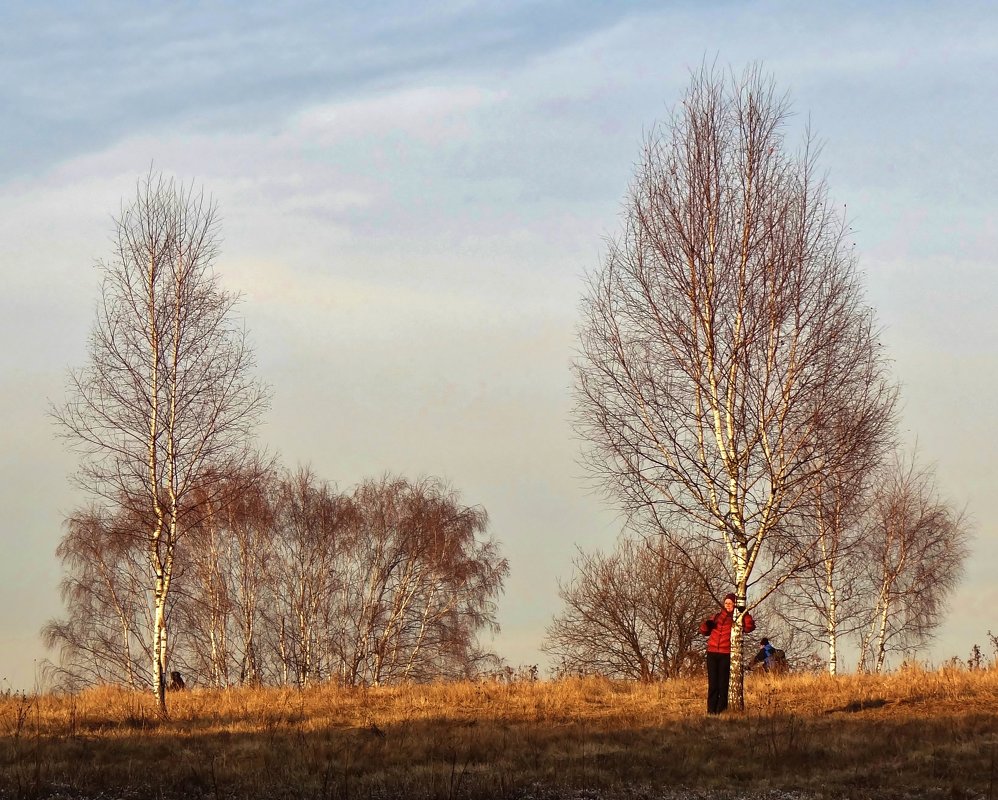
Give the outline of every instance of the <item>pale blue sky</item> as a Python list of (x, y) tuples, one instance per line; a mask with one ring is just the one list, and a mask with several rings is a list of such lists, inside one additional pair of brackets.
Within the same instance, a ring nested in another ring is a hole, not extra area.
[(245, 294), (241, 309), (257, 346), (260, 376), (275, 386), (275, 401), (260, 438), (289, 464), (307, 462), (343, 488), (384, 471), (440, 475), (487, 511), (512, 565), (495, 648), (513, 664), (544, 662), (537, 645), (557, 605), (556, 578), (568, 578), (575, 547), (611, 546), (619, 525), (585, 489), (568, 420), (573, 336), (583, 274), (600, 260), (604, 237), (616, 231), (620, 206), (645, 132), (664, 117), (705, 55), (737, 68), (761, 60), (825, 142), (823, 159), (834, 198), (849, 207), (860, 264), (905, 396), (904, 429), (938, 470), (942, 492), (977, 522), (973, 557), (950, 619), (928, 656), (937, 662), (984, 642), (998, 603), (998, 527), (987, 507), (998, 479), (993, 463), (998, 325), (995, 321), (997, 226), (998, 12), (990, 3), (586, 2), (453, 2), (373, 5), (317, 3), (170, 3), (149, 11), (133, 3), (5, 3), (0, 10), (0, 265), (6, 290), (0, 298), (0, 412), (4, 425), (0, 481), (4, 553), (0, 566), (0, 680), (29, 688), (42, 651), (37, 630), (61, 609), (55, 551), (63, 515), (84, 500), (67, 482), (72, 465), (45, 416), (47, 400), (63, 398), (65, 370), (81, 363), (99, 283), (93, 263), (109, 254), (110, 218), (150, 163), (170, 174), (199, 181), (221, 206), (224, 242), (218, 267), (227, 285)]

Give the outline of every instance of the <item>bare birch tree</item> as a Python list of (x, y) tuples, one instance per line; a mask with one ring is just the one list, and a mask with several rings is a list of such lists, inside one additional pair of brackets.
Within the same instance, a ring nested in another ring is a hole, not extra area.
[(276, 587), (273, 617), (278, 627), (271, 634), (275, 640), (285, 678), (303, 687), (329, 677), (337, 667), (332, 664), (330, 640), (336, 638), (336, 610), (346, 589), (345, 561), (352, 545), (348, 538), (353, 535), (346, 522), (354, 515), (349, 498), (337, 493), (331, 485), (318, 479), (308, 467), (302, 467), (280, 481), (274, 518), (276, 526), (274, 541), (278, 562), (275, 566)]
[(940, 623), (948, 599), (962, 574), (968, 551), (969, 530), (966, 518), (938, 497), (933, 469), (918, 465), (916, 455), (905, 457), (899, 455), (883, 470), (863, 538), (863, 563), (867, 566), (866, 584), (869, 600), (865, 630), (860, 640), (859, 666), (861, 670), (883, 671), (889, 654), (917, 648), (930, 638)]
[(276, 484), (273, 465), (258, 459), (248, 463), (240, 472), (228, 477), (213, 501), (204, 503), (204, 511), (189, 530), (174, 566), (172, 613), (172, 667), (184, 672), (190, 685), (205, 684), (222, 687), (234, 684), (261, 683), (265, 666), (260, 638), (265, 616), (275, 604), (274, 543), (276, 539), (274, 519)]
[(856, 631), (861, 622), (861, 610), (863, 606), (863, 587), (860, 577), (862, 570), (862, 503), (864, 498), (835, 476), (829, 476), (818, 481), (814, 488), (810, 520), (814, 532), (813, 555), (796, 575), (781, 588), (777, 612), (789, 629), (798, 632), (825, 650), (827, 669), (830, 675), (838, 674), (841, 638)]
[[(581, 354), (576, 363), (577, 429), (590, 444), (586, 461), (607, 492), (636, 522), (666, 534), (690, 555), (710, 543), (724, 548), (739, 605), (750, 606), (795, 570), (812, 548), (800, 545), (814, 533), (800, 523), (802, 507), (819, 474), (830, 474), (854, 458), (855, 435), (821, 439), (826, 419), (853, 420), (847, 409), (862, 394), (868, 372), (857, 366), (857, 353), (880, 353), (869, 307), (865, 306), (841, 215), (833, 208), (817, 165), (818, 149), (808, 132), (795, 150), (784, 139), (790, 104), (755, 67), (728, 79), (706, 68), (698, 72), (669, 122), (650, 137), (625, 207), (623, 232), (610, 245), (602, 267), (591, 276), (580, 333)], [(742, 629), (736, 624), (732, 637), (730, 707), (743, 708)], [(767, 575), (767, 588), (748, 598), (757, 570)]]
[(275, 504), (271, 500), (276, 482), (271, 465), (255, 463), (251, 465), (228, 494), (231, 499), (225, 504), (224, 511), (228, 540), (226, 573), (231, 585), (230, 594), (234, 618), (233, 625), (238, 634), (237, 655), (238, 683), (258, 684), (264, 680), (265, 663), (263, 635), (268, 610), (275, 605)]
[(382, 479), (362, 482), (351, 495), (355, 514), (351, 523), (356, 527), (340, 617), (346, 625), (343, 641), (344, 682), (376, 684), (469, 676), (499, 661), (479, 645), (479, 633), (498, 630), (495, 601), (509, 572), (508, 561), (500, 556), (497, 542), (485, 535), (488, 517), (483, 508), (464, 506), (457, 494), (435, 479), (413, 481), (386, 475)]
[[(860, 622), (863, 564), (863, 523), (870, 504), (874, 485), (885, 461), (895, 447), (897, 429), (896, 410), (897, 390), (886, 369), (886, 362), (875, 348), (858, 348), (855, 354), (857, 371), (866, 371), (866, 379), (841, 387), (839, 391), (853, 393), (851, 397), (840, 397), (839, 413), (847, 415), (845, 419), (832, 416), (823, 420), (817, 432), (818, 469), (803, 512), (804, 522), (814, 534), (814, 542), (803, 536), (803, 547), (814, 546), (812, 557), (803, 559), (806, 565), (792, 580), (785, 593), (784, 618), (790, 625), (826, 647), (828, 672), (834, 676), (838, 672), (840, 635), (855, 632)], [(842, 448), (845, 439), (851, 458), (821, 466), (821, 449), (827, 442), (833, 448)]]
[(167, 615), (176, 549), (207, 501), (247, 455), (247, 445), (268, 399), (265, 389), (252, 377), (253, 356), (244, 331), (232, 317), (236, 297), (223, 289), (213, 269), (219, 239), (216, 206), (201, 193), (152, 173), (138, 182), (136, 193), (116, 220), (113, 258), (101, 264), (103, 282), (86, 366), (71, 373), (69, 401), (53, 411), (64, 435), (81, 454), (80, 484), (112, 505), (126, 498), (137, 504), (133, 512), (149, 521), (145, 537), (153, 610), (152, 683), (161, 713), (166, 714)]

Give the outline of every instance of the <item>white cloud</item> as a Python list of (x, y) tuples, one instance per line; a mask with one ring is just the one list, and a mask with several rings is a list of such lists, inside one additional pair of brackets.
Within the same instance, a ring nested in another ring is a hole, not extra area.
[(408, 137), (441, 147), (451, 140), (465, 140), (476, 132), (471, 122), (472, 113), (504, 101), (503, 92), (490, 91), (471, 85), (452, 86), (419, 86), (349, 101), (325, 104), (303, 111), (289, 119), (289, 127), (314, 144), (328, 146), (339, 143), (369, 139), (390, 140)]

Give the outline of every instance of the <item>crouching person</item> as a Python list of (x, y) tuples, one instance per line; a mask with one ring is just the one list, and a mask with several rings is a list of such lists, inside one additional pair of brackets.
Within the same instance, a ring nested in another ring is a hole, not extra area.
[(760, 648), (749, 667), (751, 669), (761, 666), (766, 673), (785, 674), (788, 670), (788, 666), (785, 652), (774, 647), (767, 638), (763, 637), (760, 642)]
[(734, 624), (742, 624), (745, 633), (750, 633), (756, 628), (751, 614), (744, 612), (744, 606), (736, 612), (737, 596), (732, 592), (725, 596), (721, 610), (711, 618), (703, 621), (700, 626), (700, 633), (708, 637), (706, 663), (708, 683), (707, 704), (707, 714), (719, 714), (727, 709), (731, 662), (731, 632)]

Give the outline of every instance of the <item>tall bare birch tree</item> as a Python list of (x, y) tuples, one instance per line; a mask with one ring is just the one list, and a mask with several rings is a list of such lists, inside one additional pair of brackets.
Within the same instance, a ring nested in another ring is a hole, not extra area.
[(203, 193), (151, 172), (137, 183), (136, 194), (116, 218), (113, 257), (99, 265), (103, 273), (102, 291), (89, 344), (88, 364), (70, 374), (69, 400), (53, 412), (64, 434), (81, 454), (80, 484), (112, 506), (127, 498), (135, 515), (146, 520), (145, 542), (153, 610), (152, 683), (161, 713), (166, 714), (167, 607), (177, 546), (215, 493), (248, 455), (247, 445), (267, 401), (267, 391), (252, 377), (253, 357), (243, 328), (232, 318), (236, 297), (223, 289), (213, 269), (219, 239), (216, 207)]
[[(803, 521), (802, 510), (819, 474), (831, 474), (854, 458), (857, 438), (850, 430), (833, 439), (822, 435), (828, 419), (850, 425), (849, 407), (862, 397), (868, 377), (864, 355), (880, 357), (870, 309), (865, 306), (841, 214), (830, 204), (810, 132), (795, 149), (784, 141), (790, 103), (756, 67), (729, 78), (706, 67), (696, 74), (670, 120), (649, 138), (625, 206), (622, 234), (610, 243), (603, 265), (591, 275), (580, 332), (580, 355), (576, 362), (577, 428), (590, 445), (586, 458), (594, 474), (634, 521), (667, 535), (690, 556), (710, 545), (724, 548), (739, 605), (750, 606), (749, 589), (764, 574), (767, 588), (755, 587), (756, 603), (813, 553), (813, 531)], [(743, 630), (736, 624), (732, 637), (730, 707), (743, 708)]]

